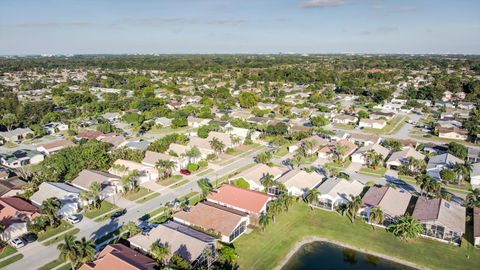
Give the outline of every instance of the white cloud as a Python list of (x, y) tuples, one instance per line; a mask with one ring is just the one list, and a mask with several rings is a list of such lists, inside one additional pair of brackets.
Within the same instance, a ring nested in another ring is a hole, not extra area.
[(344, 0), (308, 0), (300, 2), (300, 6), (302, 8), (317, 8), (334, 7), (343, 5), (347, 2)]

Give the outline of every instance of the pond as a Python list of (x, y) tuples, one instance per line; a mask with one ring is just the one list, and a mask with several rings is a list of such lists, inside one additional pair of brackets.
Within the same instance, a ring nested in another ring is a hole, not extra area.
[(342, 269), (346, 269), (350, 270), (355, 269), (363, 270), (412, 269), (414, 268), (403, 265), (371, 255), (363, 253), (326, 242), (313, 242), (302, 246), (283, 267), (282, 270), (306, 270), (319, 269), (326, 270), (333, 269), (337, 270)]

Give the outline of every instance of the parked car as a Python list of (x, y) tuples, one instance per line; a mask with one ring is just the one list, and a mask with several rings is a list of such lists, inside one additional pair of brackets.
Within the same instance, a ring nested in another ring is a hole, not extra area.
[(82, 217), (81, 215), (72, 215), (67, 217), (66, 218), (66, 219), (69, 223), (74, 224), (79, 223), (81, 221)]
[(38, 238), (36, 234), (32, 233), (26, 233), (28, 234), (24, 234), (21, 238), (25, 243), (31, 243), (35, 242)]
[(185, 169), (181, 169), (180, 172), (181, 174), (186, 175), (190, 175), (191, 173), (189, 170)]
[(123, 210), (120, 210), (111, 215), (111, 219), (115, 219), (126, 214), (127, 212), (127, 210), (125, 209), (121, 209)]
[(16, 238), (15, 238), (9, 241), (12, 246), (17, 249), (24, 247), (26, 245), (24, 241), (19, 237), (18, 237)]

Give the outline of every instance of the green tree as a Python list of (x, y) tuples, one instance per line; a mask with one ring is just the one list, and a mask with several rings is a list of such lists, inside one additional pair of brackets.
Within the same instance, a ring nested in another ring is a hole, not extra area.
[(156, 169), (157, 169), (161, 176), (160, 177), (161, 179), (165, 179), (171, 176), (175, 167), (175, 162), (174, 162), (170, 160), (158, 160), (155, 165)]
[(50, 226), (54, 227), (57, 223), (57, 213), (61, 208), (61, 200), (55, 197), (52, 197), (42, 202), (42, 204), (40, 208), (42, 212), (42, 213), (48, 216), (50, 222)]
[(257, 105), (257, 100), (254, 94), (250, 92), (242, 92), (239, 97), (239, 102), (241, 107), (244, 108), (251, 108)]
[(270, 221), (270, 216), (265, 213), (261, 213), (260, 217), (259, 218), (259, 224), (263, 231), (265, 231), (265, 228), (269, 225)]
[(450, 183), (451, 183), (455, 182), (456, 178), (456, 173), (452, 170), (448, 169), (444, 169), (440, 171), (440, 175), (441, 179)]
[(64, 242), (59, 244), (57, 248), (60, 251), (59, 258), (71, 264), (71, 269), (75, 269), (79, 262), (82, 254), (81, 253), (78, 248), (78, 247), (75, 242), (75, 238), (73, 235), (69, 234), (65, 234), (64, 238)]
[(371, 208), (369, 214), (369, 221), (372, 225), (372, 227), (375, 231), (375, 228), (373, 224), (379, 224), (383, 222), (384, 220), (384, 215), (383, 211), (379, 208), (377, 207), (373, 207), (375, 208)]
[(207, 198), (205, 197), (212, 192), (214, 188), (213, 187), (211, 183), (205, 178), (203, 178), (199, 180), (198, 179), (197, 184), (202, 191), (202, 194), (203, 198)]
[(94, 208), (98, 208), (100, 207), (101, 199), (101, 193), (102, 189), (100, 184), (97, 182), (92, 182), (89, 187), (89, 194), (93, 204)]
[(210, 142), (210, 144), (212, 148), (216, 153), (217, 156), (223, 152), (225, 148), (225, 144), (217, 138), (215, 136)]
[(321, 195), (318, 189), (314, 188), (315, 189), (309, 189), (306, 193), (305, 198), (304, 196), (304, 201), (310, 206), (310, 210), (313, 210), (313, 205), (319, 202), (319, 196)]
[(454, 142), (450, 142), (448, 145), (448, 153), (449, 153), (463, 160), (466, 159), (468, 152), (467, 147), (461, 144)]
[(350, 201), (347, 202), (346, 207), (347, 213), (350, 219), (351, 223), (354, 223), (355, 220), (358, 212), (362, 204), (362, 198), (359, 196), (352, 196), (351, 194), (350, 198), (351, 197)]
[(84, 237), (83, 236), (80, 240), (76, 241), (75, 242), (75, 246), (77, 247), (78, 251), (78, 258), (80, 263), (85, 263), (92, 262), (94, 259), (96, 248), (93, 240), (88, 240)]
[(150, 252), (150, 253), (155, 260), (161, 265), (159, 266), (165, 266), (168, 258), (171, 256), (170, 249), (168, 243), (155, 242), (151, 245)]
[(423, 232), (423, 227), (421, 223), (419, 221), (412, 217), (407, 213), (399, 218), (395, 223), (391, 224), (388, 226), (388, 230), (390, 231), (396, 236), (402, 239), (406, 240), (416, 238), (419, 234)]
[(269, 189), (274, 186), (274, 176), (272, 174), (268, 173), (266, 173), (260, 180), (261, 183), (264, 188), (265, 193), (268, 193)]
[(195, 160), (201, 157), (201, 153), (198, 147), (197, 146), (193, 146), (192, 148), (187, 151), (186, 151), (185, 155), (189, 158), (189, 163), (192, 163), (192, 160)]
[(269, 164), (269, 163), (273, 157), (271, 152), (267, 151), (268, 152), (263, 152), (256, 155), (255, 160), (259, 163), (265, 164)]
[(310, 117), (310, 121), (312, 125), (317, 127), (320, 126), (325, 126), (329, 124), (331, 122), (328, 119), (321, 115), (317, 116), (314, 116)]
[(2, 119), (0, 119), (0, 124), (5, 126), (6, 127), (8, 131), (12, 130), (13, 126), (19, 123), (17, 122), (19, 121), (16, 115), (12, 113), (5, 113), (7, 114), (3, 115)]

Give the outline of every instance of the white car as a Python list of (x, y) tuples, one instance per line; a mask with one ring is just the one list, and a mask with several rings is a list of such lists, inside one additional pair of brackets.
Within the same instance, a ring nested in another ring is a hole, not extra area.
[(66, 219), (69, 223), (74, 224), (79, 223), (81, 220), (81, 216), (77, 215), (72, 215), (67, 217), (66, 218)]
[(10, 239), (10, 243), (13, 247), (17, 249), (21, 248), (25, 246), (25, 242), (20, 238), (15, 238), (11, 240)]

